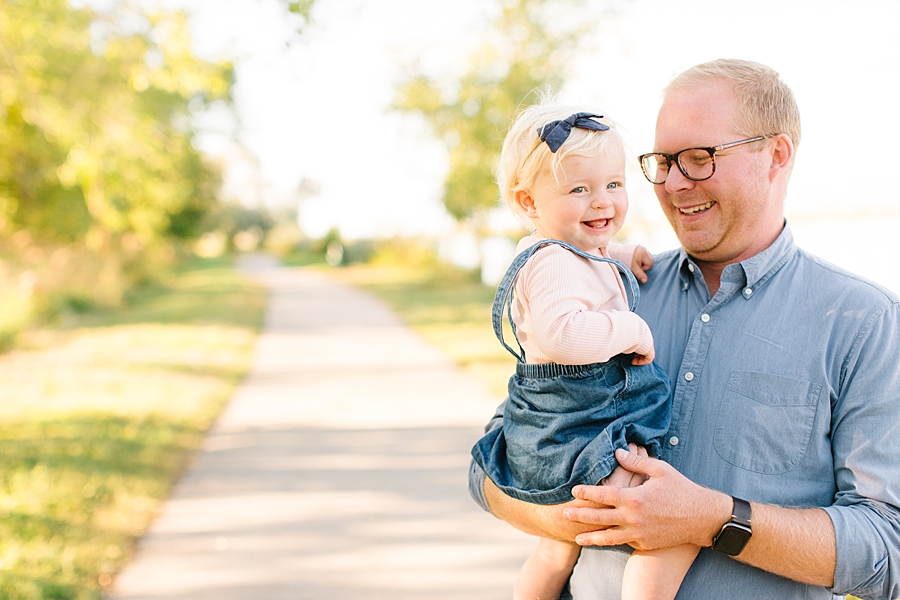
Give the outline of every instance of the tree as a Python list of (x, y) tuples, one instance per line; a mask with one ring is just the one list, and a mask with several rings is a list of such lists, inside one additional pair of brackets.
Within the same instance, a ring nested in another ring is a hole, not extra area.
[(88, 8), (73, 9), (65, 0), (21, 0), (4, 3), (0, 24), (0, 237), (23, 229), (48, 242), (61, 243), (86, 240), (101, 247), (128, 233), (146, 246), (171, 237), (192, 237), (199, 218), (214, 202), (219, 176), (194, 147), (191, 115), (213, 101), (228, 102), (234, 73), (229, 62), (209, 63), (192, 55), (184, 13), (137, 13), (121, 4), (105, 15)]
[(88, 6), (74, 9), (67, 0), (0, 0), (0, 283), (0, 304), (17, 306), (18, 315), (0, 317), (0, 345), (9, 346), (32, 321), (48, 319), (72, 309), (121, 303), (132, 285), (156, 278), (161, 263), (174, 257), (175, 244), (199, 235), (203, 216), (215, 206), (221, 175), (194, 146), (193, 116), (215, 102), (229, 103), (234, 71), (228, 61), (203, 61), (192, 54), (186, 15), (179, 12), (145, 12), (122, 0), (101, 14)]
[[(588, 28), (576, 20), (574, 25), (559, 29), (560, 15), (573, 14), (560, 6), (579, 4), (577, 0), (513, 0), (503, 3), (494, 29), (469, 60), (469, 70), (453, 85), (441, 85), (442, 81), (428, 74), (416, 73), (398, 86), (394, 103), (395, 110), (422, 115), (431, 126), (437, 138), (445, 143), (449, 152), (449, 170), (445, 178), (442, 201), (450, 214), (459, 221), (475, 220), (487, 210), (496, 206), (498, 198), (495, 179), (495, 169), (502, 140), (509, 123), (518, 109), (538, 101), (538, 89), (550, 91), (560, 88), (565, 78), (567, 60)], [(457, 91), (450, 93), (442, 91), (449, 88)]]

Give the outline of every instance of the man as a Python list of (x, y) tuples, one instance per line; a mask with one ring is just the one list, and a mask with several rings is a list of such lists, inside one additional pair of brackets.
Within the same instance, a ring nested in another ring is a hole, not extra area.
[[(619, 599), (622, 570), (630, 547), (649, 549), (688, 543), (703, 547), (677, 595), (691, 600), (754, 598), (830, 598), (846, 594), (887, 600), (900, 597), (900, 309), (896, 295), (797, 249), (783, 215), (787, 185), (800, 135), (799, 113), (791, 91), (770, 68), (746, 61), (721, 60), (691, 68), (668, 85), (657, 121), (655, 151), (640, 159), (683, 249), (658, 255), (637, 310), (653, 330), (658, 361), (674, 384), (673, 416), (660, 459), (619, 451), (622, 468), (649, 478), (638, 487), (578, 486), (573, 492), (578, 499), (566, 505), (544, 506), (523, 503), (506, 497), (474, 466), (469, 479), (473, 496), (494, 514), (526, 532), (570, 540), (586, 546), (569, 584), (574, 599)], [(852, 204), (854, 173), (835, 177)], [(834, 171), (840, 174), (840, 153), (835, 153)], [(487, 427), (501, 425), (498, 416)]]

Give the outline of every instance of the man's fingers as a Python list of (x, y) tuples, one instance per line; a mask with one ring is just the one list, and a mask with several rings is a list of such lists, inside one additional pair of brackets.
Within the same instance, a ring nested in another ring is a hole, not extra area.
[(601, 517), (597, 509), (591, 508), (568, 508), (563, 511), (564, 516), (571, 521), (590, 525), (603, 525)]
[(574, 498), (581, 500), (587, 501), (595, 505), (606, 506), (611, 506), (615, 504), (615, 499), (618, 498), (617, 491), (619, 489), (611, 486), (601, 486), (579, 485), (572, 488), (572, 494)]
[(665, 468), (663, 463), (646, 455), (646, 451), (642, 454), (637, 452), (618, 449), (615, 453), (617, 460), (621, 466), (630, 471), (651, 477), (660, 476)]
[(620, 545), (626, 543), (618, 532), (613, 529), (602, 531), (598, 531), (583, 533), (576, 536), (575, 541), (579, 546), (609, 546)]

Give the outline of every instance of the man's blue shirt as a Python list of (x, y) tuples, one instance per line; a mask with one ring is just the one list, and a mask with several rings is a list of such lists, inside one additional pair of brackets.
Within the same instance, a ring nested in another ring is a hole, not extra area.
[[(900, 598), (900, 306), (897, 297), (882, 288), (796, 248), (788, 226), (766, 251), (724, 270), (718, 291), (711, 300), (699, 269), (682, 249), (657, 256), (637, 309), (654, 334), (657, 361), (674, 383), (672, 421), (660, 456), (698, 484), (750, 500), (791, 507), (825, 507), (836, 529), (837, 565), (833, 590), (793, 582), (745, 565), (704, 548), (682, 584), (678, 599), (779, 598), (824, 598), (850, 593), (863, 598)], [(617, 598), (626, 554), (619, 549), (586, 548), (571, 579), (573, 598)], [(483, 503), (480, 487), (483, 475), (474, 470), (469, 483), (476, 499)]]

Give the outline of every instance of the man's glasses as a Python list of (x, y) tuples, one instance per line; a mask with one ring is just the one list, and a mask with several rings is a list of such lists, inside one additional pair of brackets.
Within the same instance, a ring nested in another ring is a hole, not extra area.
[(645, 177), (653, 184), (665, 184), (672, 163), (676, 164), (685, 178), (694, 181), (703, 181), (711, 178), (715, 172), (715, 153), (723, 150), (773, 137), (775, 135), (764, 135), (750, 138), (712, 147), (701, 147), (684, 149), (674, 154), (660, 153), (647, 153), (638, 157)]

